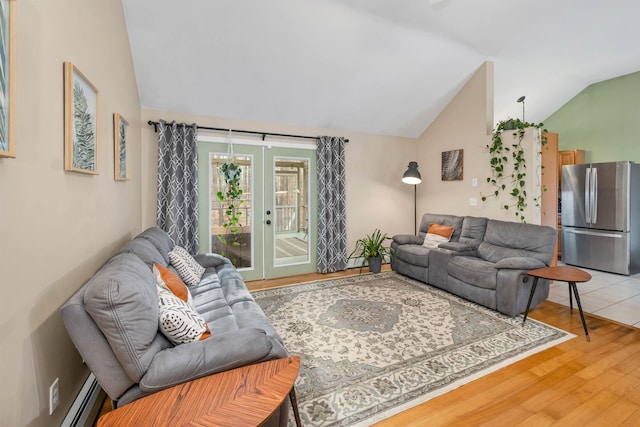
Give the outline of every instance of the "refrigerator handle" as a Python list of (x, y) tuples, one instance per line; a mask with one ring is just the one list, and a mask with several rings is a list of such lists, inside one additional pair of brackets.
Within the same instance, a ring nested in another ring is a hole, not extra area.
[(591, 214), (592, 222), (594, 225), (597, 221), (597, 191), (598, 187), (597, 172), (597, 168), (593, 168), (591, 176), (592, 181), (591, 188)]
[(591, 168), (586, 168), (585, 181), (584, 199), (585, 215), (585, 221), (588, 225), (591, 221), (591, 206), (590, 202), (591, 198), (590, 184), (591, 180), (590, 177), (591, 173)]

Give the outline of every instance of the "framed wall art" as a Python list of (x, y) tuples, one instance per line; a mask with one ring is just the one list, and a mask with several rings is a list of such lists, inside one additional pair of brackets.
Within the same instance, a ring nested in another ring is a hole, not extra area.
[(65, 139), (64, 156), (65, 170), (89, 174), (98, 174), (98, 160), (99, 92), (93, 84), (72, 63), (64, 62), (64, 93)]
[(442, 152), (442, 170), (441, 177), (442, 181), (452, 181), (463, 180), (463, 148), (458, 150), (454, 150)]
[(15, 158), (15, 113), (16, 109), (15, 70), (16, 57), (15, 36), (16, 32), (15, 28), (16, 0), (0, 0), (0, 158), (3, 157)]
[(127, 141), (128, 121), (122, 117), (119, 113), (114, 113), (114, 157), (115, 163), (114, 176), (115, 180), (128, 180), (127, 157)]

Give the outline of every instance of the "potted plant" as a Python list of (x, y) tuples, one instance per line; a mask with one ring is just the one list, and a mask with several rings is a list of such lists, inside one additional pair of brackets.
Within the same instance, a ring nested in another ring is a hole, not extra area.
[(362, 258), (362, 262), (360, 272), (367, 262), (369, 265), (370, 271), (373, 273), (379, 273), (381, 270), (382, 261), (384, 257), (390, 254), (390, 248), (385, 246), (384, 245), (384, 241), (392, 239), (385, 233), (383, 234), (379, 229), (375, 229), (372, 234), (357, 240), (355, 249), (349, 256), (349, 258), (357, 254), (358, 258)]

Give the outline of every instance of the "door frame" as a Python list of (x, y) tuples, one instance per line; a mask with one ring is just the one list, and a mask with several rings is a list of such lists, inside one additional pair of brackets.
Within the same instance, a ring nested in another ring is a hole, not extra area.
[[(265, 180), (260, 184), (255, 181), (259, 175), (263, 178), (265, 171), (265, 160), (268, 156), (266, 151), (273, 148), (305, 150), (314, 152), (318, 149), (315, 144), (294, 143), (279, 141), (262, 141), (232, 137), (233, 147), (246, 146), (262, 149), (262, 160), (255, 159), (255, 154), (251, 154), (254, 158), (254, 175), (252, 185), (252, 207), (253, 211), (252, 232), (255, 236), (260, 236), (262, 245), (265, 245), (268, 230), (265, 226), (265, 203), (266, 195)], [(298, 274), (295, 269), (307, 263), (279, 266), (268, 266), (264, 248), (259, 250), (255, 243), (252, 248), (252, 256), (260, 258), (261, 267), (256, 267), (257, 260), (254, 261), (254, 268), (238, 270), (245, 280), (254, 280)], [(317, 272), (316, 257), (317, 228), (315, 224), (317, 220), (317, 201), (311, 196), (317, 192), (315, 169), (310, 172), (310, 192), (309, 196), (310, 216), (309, 237), (310, 241), (309, 266)], [(223, 144), (228, 146), (231, 138), (205, 135), (198, 135), (197, 142)], [(207, 236), (206, 245), (203, 249), (207, 251), (211, 251), (210, 219), (207, 219), (209, 226), (205, 233), (200, 230), (201, 242), (203, 236)], [(204, 212), (206, 217), (210, 217), (210, 195), (205, 203), (200, 203), (199, 211), (201, 217)], [(199, 164), (207, 164), (207, 171), (204, 175), (208, 176), (207, 188), (211, 180), (207, 155), (206, 162), (199, 158)], [(262, 196), (258, 201), (253, 195), (259, 190)], [(309, 156), (315, 168), (316, 159), (314, 155)], [(286, 157), (286, 154), (277, 154), (276, 157)], [(267, 274), (273, 274), (277, 272), (274, 276), (268, 278)], [(235, 153), (239, 155), (248, 155), (250, 154)], [(217, 151), (223, 155), (222, 151)], [(297, 157), (293, 155), (289, 157)]]

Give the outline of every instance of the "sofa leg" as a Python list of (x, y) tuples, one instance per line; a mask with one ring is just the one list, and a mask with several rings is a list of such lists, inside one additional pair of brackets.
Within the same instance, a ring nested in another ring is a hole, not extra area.
[(295, 392), (295, 387), (292, 387), (292, 388), (289, 394), (291, 405), (293, 410), (296, 423), (296, 427), (302, 427), (300, 415), (298, 410), (297, 399)]

